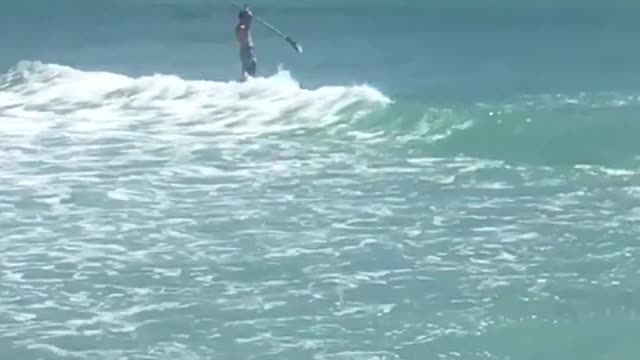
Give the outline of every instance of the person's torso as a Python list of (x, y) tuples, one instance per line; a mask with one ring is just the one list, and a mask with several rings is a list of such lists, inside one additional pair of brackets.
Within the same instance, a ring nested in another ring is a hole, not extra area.
[(236, 35), (240, 44), (241, 48), (253, 48), (253, 44), (252, 39), (250, 32), (250, 30), (246, 29), (241, 25), (237, 25), (239, 26), (236, 26)]

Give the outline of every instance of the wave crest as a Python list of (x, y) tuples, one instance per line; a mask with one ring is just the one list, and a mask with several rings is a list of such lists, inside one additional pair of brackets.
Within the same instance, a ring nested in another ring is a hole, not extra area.
[(27, 61), (21, 61), (0, 78), (0, 107), (1, 115), (7, 116), (18, 107), (33, 117), (43, 112), (64, 114), (65, 116), (86, 115), (89, 110), (103, 119), (142, 118), (172, 118), (176, 121), (199, 121), (203, 120), (240, 131), (269, 131), (268, 123), (272, 123), (272, 130), (301, 126), (308, 127), (324, 126), (351, 117), (359, 117), (385, 107), (392, 101), (375, 88), (367, 85), (349, 86), (325, 86), (315, 89), (304, 89), (287, 71), (280, 69), (274, 76), (252, 79), (244, 83), (232, 81), (185, 80), (175, 75), (157, 74), (135, 78), (104, 71), (84, 71), (61, 65)]

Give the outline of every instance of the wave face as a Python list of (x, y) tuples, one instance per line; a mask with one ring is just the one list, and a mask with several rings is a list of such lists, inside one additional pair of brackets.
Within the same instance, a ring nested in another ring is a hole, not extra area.
[(516, 163), (540, 165), (573, 165), (634, 166), (640, 157), (640, 144), (635, 137), (640, 129), (640, 123), (636, 120), (640, 114), (640, 96), (633, 94), (602, 94), (594, 95), (582, 94), (577, 96), (560, 95), (527, 97), (508, 104), (475, 104), (463, 107), (433, 108), (402, 114), (403, 109), (396, 109), (392, 119), (380, 120), (392, 123), (399, 127), (390, 131), (405, 140), (408, 147), (420, 147), (423, 151), (436, 156), (465, 156), (506, 161)]

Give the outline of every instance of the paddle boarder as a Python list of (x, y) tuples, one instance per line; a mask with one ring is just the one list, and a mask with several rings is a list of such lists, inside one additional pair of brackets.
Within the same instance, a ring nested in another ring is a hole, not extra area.
[(257, 62), (254, 52), (254, 47), (250, 30), (253, 16), (251, 11), (247, 6), (243, 9), (239, 11), (238, 18), (238, 22), (235, 29), (237, 39), (238, 39), (240, 47), (240, 57), (242, 69), (242, 77), (246, 80), (247, 76), (255, 77)]

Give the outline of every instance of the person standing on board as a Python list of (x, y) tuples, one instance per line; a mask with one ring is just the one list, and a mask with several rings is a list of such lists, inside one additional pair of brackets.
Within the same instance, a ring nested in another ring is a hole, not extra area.
[(253, 43), (250, 31), (251, 23), (253, 15), (249, 8), (246, 7), (238, 13), (238, 22), (235, 29), (236, 34), (240, 47), (240, 56), (242, 67), (242, 74), (243, 80), (247, 80), (247, 76), (255, 77), (257, 61), (255, 56)]

